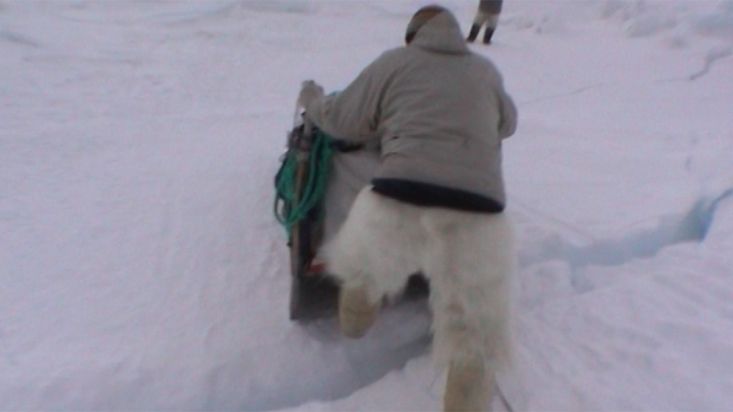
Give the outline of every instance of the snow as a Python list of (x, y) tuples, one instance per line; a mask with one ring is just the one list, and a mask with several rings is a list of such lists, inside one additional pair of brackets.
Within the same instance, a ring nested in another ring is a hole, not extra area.
[[(0, 0), (0, 371), (0, 410), (439, 410), (443, 379), (430, 365), (429, 313), (421, 301), (388, 308), (368, 336), (356, 342), (340, 338), (333, 320), (298, 325), (287, 320), (288, 260), (284, 234), (272, 215), (272, 181), (292, 118), (299, 83), (313, 77), (330, 90), (340, 89), (383, 50), (400, 45), (405, 25), (422, 1), (191, 0), (183, 1)], [(614, 411), (623, 410), (733, 410), (733, 94), (733, 1), (607, 1), (507, 1), (494, 46), (470, 46), (496, 61), (520, 110), (520, 129), (505, 145), (505, 167), (511, 213), (519, 231), (518, 361), (514, 373), (499, 377), (501, 389), (514, 410)], [(476, 1), (443, 1), (468, 26)]]

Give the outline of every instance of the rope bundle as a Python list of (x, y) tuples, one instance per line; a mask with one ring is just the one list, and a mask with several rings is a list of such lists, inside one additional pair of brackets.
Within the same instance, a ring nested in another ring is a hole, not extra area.
[[(290, 235), (293, 226), (307, 217), (312, 210), (321, 202), (325, 195), (327, 187), (333, 153), (332, 139), (327, 135), (319, 130), (315, 130), (311, 147), (309, 152), (304, 152), (295, 147), (289, 148), (275, 178), (276, 195), (274, 209), (275, 216)], [(304, 160), (308, 163), (307, 174), (304, 179), (304, 184), (299, 193), (297, 193), (296, 183), (298, 171), (298, 164), (307, 153), (308, 158)]]

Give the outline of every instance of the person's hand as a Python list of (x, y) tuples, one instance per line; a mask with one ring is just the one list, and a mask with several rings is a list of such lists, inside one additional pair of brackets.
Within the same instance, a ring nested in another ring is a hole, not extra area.
[(298, 103), (301, 107), (305, 108), (313, 101), (323, 96), (324, 94), (324, 89), (318, 84), (312, 80), (307, 80), (302, 83), (300, 93), (298, 99)]

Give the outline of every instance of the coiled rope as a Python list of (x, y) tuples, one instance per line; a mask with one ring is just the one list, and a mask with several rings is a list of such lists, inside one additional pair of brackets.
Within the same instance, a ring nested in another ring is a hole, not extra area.
[(325, 195), (331, 168), (331, 162), (334, 150), (331, 137), (317, 129), (314, 132), (310, 150), (307, 154), (307, 174), (304, 178), (304, 184), (299, 194), (296, 185), (299, 161), (306, 154), (295, 147), (289, 148), (275, 178), (276, 198), (275, 196), (274, 212), (276, 219), (282, 224), (289, 236), (294, 225), (306, 218), (313, 209), (321, 202)]

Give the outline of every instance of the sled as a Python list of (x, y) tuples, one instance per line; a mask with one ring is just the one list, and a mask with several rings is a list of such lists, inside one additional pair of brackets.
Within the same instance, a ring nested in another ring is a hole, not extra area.
[[(279, 221), (287, 228), (291, 278), (289, 313), (290, 320), (303, 321), (332, 317), (337, 313), (339, 286), (333, 277), (326, 273), (324, 265), (314, 261), (323, 239), (323, 220), (325, 211), (324, 202), (333, 153), (355, 150), (355, 146), (329, 136), (322, 132), (300, 113), (296, 118), (295, 127), (288, 133), (286, 152), (281, 159), (282, 163), (275, 179), (276, 193), (275, 213)], [(428, 282), (420, 275), (414, 275), (410, 278), (402, 298), (412, 299), (425, 297), (428, 293)]]
[(306, 205), (306, 186), (319, 171), (312, 162), (314, 155), (314, 142), (317, 132), (310, 122), (304, 120), (301, 113), (293, 129), (288, 133), (286, 151), (281, 161), (281, 165), (275, 180), (277, 194), (275, 212), (278, 219), (287, 229), (291, 279), (289, 315), (292, 320), (326, 317), (335, 313), (337, 305), (338, 287), (335, 281), (320, 270), (315, 270), (311, 266), (320, 238), (319, 224), (322, 211), (322, 199), (317, 199)]

